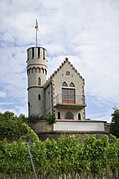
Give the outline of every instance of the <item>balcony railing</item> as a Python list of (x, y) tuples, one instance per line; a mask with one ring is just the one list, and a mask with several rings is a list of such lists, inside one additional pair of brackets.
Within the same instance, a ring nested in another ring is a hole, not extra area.
[(61, 105), (59, 104), (63, 105), (67, 104), (65, 105), (77, 105), (84, 106), (85, 104), (85, 97), (80, 95), (74, 95), (76, 96), (72, 95), (66, 95), (58, 94), (55, 98), (55, 105)]

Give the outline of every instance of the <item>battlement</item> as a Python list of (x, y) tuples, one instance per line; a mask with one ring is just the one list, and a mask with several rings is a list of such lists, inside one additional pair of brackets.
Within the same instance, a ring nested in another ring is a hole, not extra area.
[(27, 61), (28, 65), (35, 64), (41, 64), (46, 65), (46, 49), (42, 47), (29, 47), (31, 48), (27, 49)]

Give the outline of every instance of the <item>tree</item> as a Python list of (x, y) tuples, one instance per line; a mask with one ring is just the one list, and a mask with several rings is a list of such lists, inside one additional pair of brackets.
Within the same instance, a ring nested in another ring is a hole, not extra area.
[(112, 119), (110, 129), (111, 134), (115, 135), (118, 139), (119, 137), (119, 108), (115, 107), (114, 110), (114, 112), (112, 114)]
[(27, 137), (25, 136), (29, 136), (32, 141), (32, 142), (37, 141), (39, 141), (39, 139), (37, 135), (35, 133), (28, 125), (28, 124), (25, 123), (25, 119), (24, 115), (20, 115), (18, 118), (14, 113), (7, 111), (4, 113), (0, 113), (0, 140), (2, 140), (6, 138), (9, 141), (14, 141), (23, 140)]

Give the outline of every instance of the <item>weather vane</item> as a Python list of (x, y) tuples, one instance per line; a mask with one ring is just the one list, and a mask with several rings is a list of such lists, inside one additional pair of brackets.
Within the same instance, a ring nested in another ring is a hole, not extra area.
[(36, 20), (36, 27), (35, 25), (36, 33), (36, 48), (37, 46), (37, 32), (39, 31), (37, 19)]

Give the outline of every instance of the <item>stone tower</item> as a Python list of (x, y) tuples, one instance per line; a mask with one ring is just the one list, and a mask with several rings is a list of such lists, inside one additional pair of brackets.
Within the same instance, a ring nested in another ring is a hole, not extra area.
[(45, 111), (44, 110), (44, 90), (43, 85), (46, 81), (47, 72), (46, 59), (46, 49), (41, 47), (32, 47), (28, 49), (27, 50), (27, 66), (28, 84), (28, 116), (32, 115), (36, 115), (40, 116), (44, 115)]

